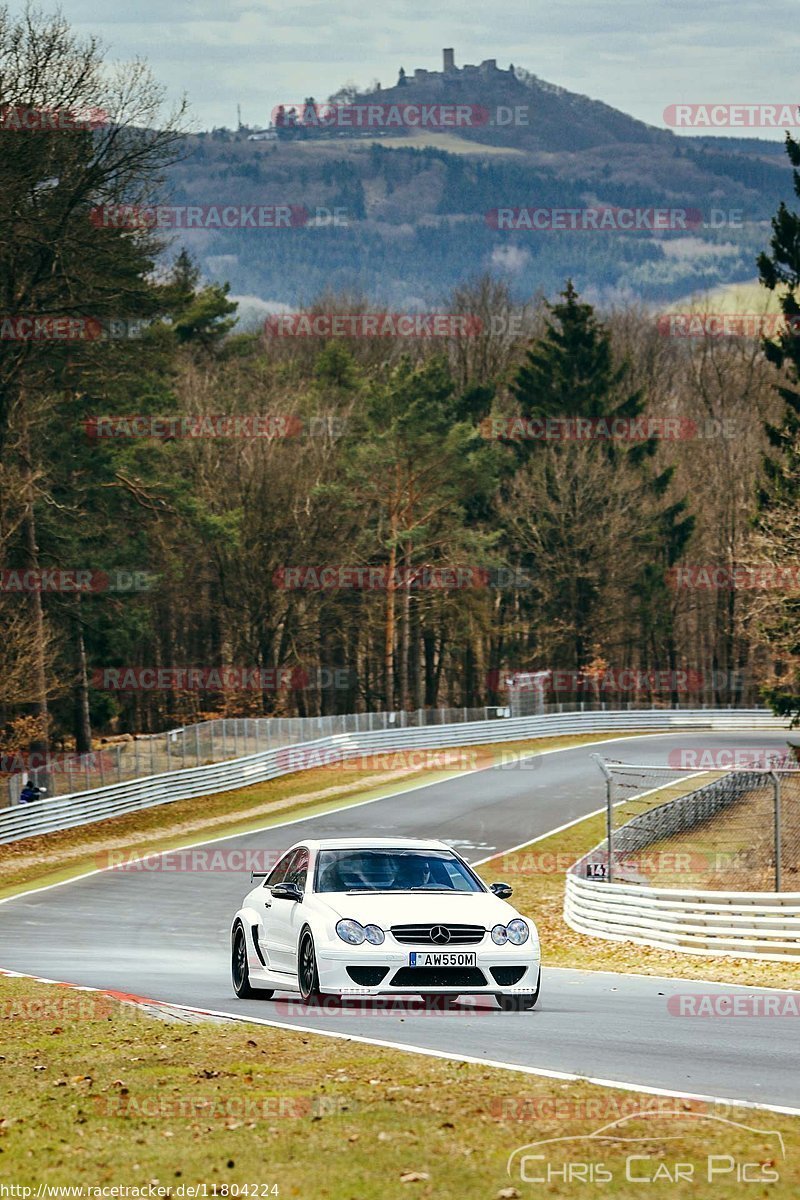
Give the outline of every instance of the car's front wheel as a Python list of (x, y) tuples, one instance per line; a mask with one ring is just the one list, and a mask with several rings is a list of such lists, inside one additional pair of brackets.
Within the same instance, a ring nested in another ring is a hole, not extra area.
[(273, 995), (273, 991), (264, 989), (254, 989), (250, 983), (246, 941), (244, 930), (241, 925), (237, 925), (232, 942), (232, 954), (231, 969), (233, 988), (238, 997), (244, 999), (270, 999)]
[(498, 993), (495, 998), (499, 1007), (504, 1011), (528, 1011), (534, 1008), (539, 998), (541, 983), (541, 970), (537, 979), (536, 989), (533, 993), (509, 994)]
[(310, 930), (306, 929), (301, 936), (298, 951), (298, 986), (303, 1001), (310, 1003), (319, 1002), (322, 998), (313, 937)]

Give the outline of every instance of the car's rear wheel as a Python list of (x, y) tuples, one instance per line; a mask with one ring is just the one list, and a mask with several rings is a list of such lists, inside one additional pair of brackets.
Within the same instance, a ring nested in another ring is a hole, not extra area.
[(310, 930), (306, 929), (301, 936), (298, 951), (298, 985), (302, 1000), (308, 1003), (317, 1003), (322, 999), (313, 938)]
[(537, 979), (536, 989), (533, 993), (507, 994), (498, 993), (495, 997), (498, 1005), (503, 1011), (528, 1011), (534, 1008), (539, 998), (541, 983), (541, 970)]
[(246, 941), (243, 927), (239, 924), (234, 933), (232, 944), (232, 956), (231, 969), (233, 988), (238, 997), (244, 999), (270, 999), (273, 995), (273, 991), (265, 989), (254, 989), (250, 983)]

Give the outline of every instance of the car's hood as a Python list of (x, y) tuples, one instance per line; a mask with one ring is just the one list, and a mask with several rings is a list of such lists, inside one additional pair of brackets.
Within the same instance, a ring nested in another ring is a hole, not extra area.
[(375, 893), (366, 894), (320, 893), (316, 898), (330, 906), (341, 917), (354, 919), (365, 925), (373, 922), (385, 929), (395, 924), (434, 923), (476, 924), (490, 929), (497, 923), (505, 924), (519, 914), (510, 905), (489, 893), (432, 892), (428, 893)]

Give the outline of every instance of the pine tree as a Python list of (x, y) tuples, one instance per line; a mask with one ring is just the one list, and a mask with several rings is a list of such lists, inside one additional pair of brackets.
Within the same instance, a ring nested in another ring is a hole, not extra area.
[[(764, 342), (765, 355), (784, 375), (776, 389), (784, 403), (782, 419), (778, 424), (766, 423), (766, 431), (770, 449), (764, 460), (765, 481), (759, 491), (759, 515), (757, 525), (763, 544), (779, 564), (795, 566), (800, 554), (798, 509), (800, 505), (800, 340), (800, 215), (781, 203), (772, 223), (771, 254), (762, 253), (758, 260), (761, 281), (771, 292), (780, 289), (779, 301), (787, 326), (777, 340)], [(769, 614), (764, 631), (775, 647), (784, 653), (793, 665), (792, 675), (784, 684), (764, 690), (765, 697), (778, 714), (791, 715), (793, 725), (800, 724), (800, 601), (797, 594), (783, 595)], [(786, 150), (793, 169), (793, 189), (800, 198), (800, 144), (787, 133)]]
[[(529, 350), (511, 388), (525, 419), (626, 419), (632, 423), (644, 413), (646, 401), (641, 391), (627, 389), (628, 363), (615, 363), (610, 334), (596, 318), (592, 305), (582, 303), (572, 281), (568, 279), (560, 304), (548, 305), (551, 316), (544, 333)], [(658, 440), (654, 437), (626, 442), (599, 437), (593, 444), (606, 461), (608, 472), (630, 472), (630, 504), (639, 509), (641, 516), (636, 549), (645, 551), (650, 562), (630, 580), (631, 595), (637, 602), (639, 626), (639, 654), (643, 666), (659, 666), (662, 656), (672, 671), (677, 667), (671, 598), (667, 585), (668, 571), (680, 558), (695, 524), (682, 498), (664, 504), (674, 469), (646, 470), (646, 462), (654, 456)], [(575, 661), (569, 664), (581, 669), (581, 659), (593, 639), (591, 635), (592, 615), (598, 611), (601, 584), (592, 561), (575, 562), (575, 578), (570, 581), (568, 606), (572, 608)], [(523, 467), (539, 454), (570, 454), (570, 442), (541, 443), (534, 439), (514, 443)], [(565, 553), (566, 548), (553, 543), (551, 554)]]

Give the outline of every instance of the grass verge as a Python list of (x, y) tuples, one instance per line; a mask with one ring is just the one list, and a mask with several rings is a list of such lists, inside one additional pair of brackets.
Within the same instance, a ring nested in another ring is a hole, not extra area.
[[(128, 856), (178, 849), (208, 839), (237, 835), (299, 817), (309, 817), (337, 807), (387, 795), (411, 787), (446, 779), (459, 772), (500, 763), (504, 754), (525, 754), (574, 747), (633, 734), (599, 734), (542, 738), (447, 750), (390, 752), (370, 756), (366, 765), (322, 766), (238, 790), (169, 803), (88, 825), (0, 845), (0, 900), (30, 886), (47, 886), (107, 865), (109, 851)], [(417, 767), (413, 756), (421, 754), (427, 766)], [(447, 763), (447, 769), (436, 769), (437, 762)]]
[(631, 942), (618, 942), (592, 937), (575, 932), (564, 922), (563, 911), (566, 869), (605, 837), (605, 814), (598, 814), (513, 853), (500, 855), (479, 867), (482, 877), (488, 881), (503, 880), (514, 887), (513, 905), (536, 921), (540, 933), (544, 965), (583, 969), (641, 973), (691, 979), (711, 978), (723, 982), (781, 988), (800, 988), (800, 964), (766, 962), (757, 960), (688, 955), (639, 945)]
[[(751, 1178), (777, 1173), (767, 1192), (777, 1200), (791, 1200), (800, 1190), (799, 1118), (758, 1111), (655, 1097), (432, 1058), (335, 1039), (240, 1023), (168, 1024), (101, 995), (5, 978), (0, 979), (0, 1067), (6, 1082), (0, 1116), (0, 1177), (20, 1187), (63, 1186), (144, 1188), (139, 1195), (178, 1198), (205, 1184), (205, 1196), (296, 1197), (306, 1200), (392, 1200), (412, 1196), (443, 1200), (497, 1200), (534, 1194), (532, 1184), (506, 1172), (507, 1157), (517, 1148), (549, 1138), (575, 1137), (575, 1142), (533, 1149), (546, 1159), (528, 1165), (528, 1174), (563, 1171), (569, 1161), (613, 1175), (606, 1189), (586, 1189), (557, 1175), (542, 1191), (555, 1198), (603, 1192), (627, 1200), (645, 1193), (654, 1200), (733, 1194), (739, 1164), (749, 1163)], [(650, 1141), (588, 1143), (588, 1134), (622, 1117), (625, 1123), (611, 1133)], [(541, 1015), (487, 1012), (486, 1023), (512, 1020), (533, 1031)], [(672, 1181), (678, 1163), (692, 1164), (694, 1178)], [(731, 1156), (713, 1162), (719, 1173), (707, 1183), (708, 1155)], [(625, 1171), (628, 1155), (641, 1156)], [(438, 1012), (431, 1019), (457, 1019)]]

